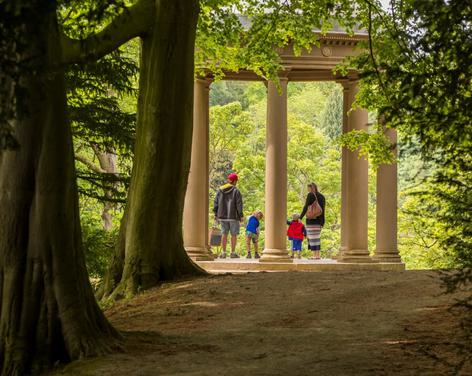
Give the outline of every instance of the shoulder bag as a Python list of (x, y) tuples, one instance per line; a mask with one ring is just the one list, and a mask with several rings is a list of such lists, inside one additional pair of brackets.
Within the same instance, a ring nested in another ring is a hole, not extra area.
[(309, 219), (315, 219), (321, 215), (323, 211), (322, 210), (321, 206), (319, 204), (317, 197), (317, 196), (314, 192), (315, 197), (315, 201), (310, 205), (308, 206), (306, 214), (306, 218)]

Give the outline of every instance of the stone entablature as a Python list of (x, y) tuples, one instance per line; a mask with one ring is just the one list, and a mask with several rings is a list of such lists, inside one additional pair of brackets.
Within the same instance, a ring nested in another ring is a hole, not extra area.
[[(360, 51), (359, 43), (368, 39), (368, 35), (364, 33), (357, 33), (350, 35), (344, 32), (334, 32), (324, 35), (319, 35), (320, 41), (319, 47), (314, 45), (311, 51), (303, 50), (300, 55), (296, 55), (293, 49), (293, 45), (289, 44), (283, 48), (278, 48), (277, 51), (281, 59), (281, 63), (284, 68), (283, 75), (290, 81), (322, 81), (342, 79), (343, 77), (333, 74), (333, 69), (343, 61), (346, 57), (357, 55)], [(237, 72), (226, 72), (224, 79), (229, 80), (258, 81), (264, 81), (264, 78), (259, 76), (253, 72), (244, 69)], [(357, 72), (353, 71), (349, 73), (349, 77), (355, 77)], [(208, 77), (212, 76), (209, 72)]]

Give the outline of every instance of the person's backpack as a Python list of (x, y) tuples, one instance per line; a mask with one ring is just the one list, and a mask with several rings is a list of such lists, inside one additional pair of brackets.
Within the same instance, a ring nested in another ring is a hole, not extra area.
[(309, 219), (315, 219), (321, 215), (323, 211), (320, 205), (319, 204), (316, 194), (314, 194), (315, 196), (315, 200), (312, 204), (308, 206), (306, 214), (306, 218)]

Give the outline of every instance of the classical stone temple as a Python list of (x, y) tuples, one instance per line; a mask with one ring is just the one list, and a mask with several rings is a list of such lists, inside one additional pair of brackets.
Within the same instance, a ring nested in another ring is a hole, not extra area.
[[(278, 51), (284, 68), (279, 75), (281, 94), (274, 82), (267, 82), (266, 166), (265, 191), (265, 246), (259, 264), (276, 263), (289, 265), (292, 261), (288, 256), (286, 245), (287, 184), (287, 86), (289, 81), (336, 81), (344, 87), (343, 132), (367, 129), (368, 115), (366, 110), (358, 108), (350, 110), (358, 89), (358, 74), (353, 70), (345, 76), (335, 75), (332, 70), (347, 56), (355, 55), (357, 43), (368, 38), (366, 33), (360, 31), (351, 36), (341, 30), (320, 37), (320, 47), (314, 46), (311, 51), (305, 51), (299, 56), (295, 56), (292, 47), (288, 46)], [(342, 149), (341, 245), (336, 264), (368, 264), (370, 268), (391, 269), (404, 269), (397, 248), (397, 168), (396, 164), (381, 166), (377, 172), (376, 237), (375, 255), (371, 257), (368, 250), (368, 164), (366, 160), (358, 157), (358, 153)], [(189, 256), (197, 261), (213, 260), (208, 244), (209, 172), (209, 94), (212, 80), (210, 76), (196, 80), (194, 90), (194, 124), (191, 163), (184, 214), (184, 243)], [(264, 81), (261, 77), (250, 71), (228, 72), (224, 78), (229, 80)], [(395, 130), (388, 129), (387, 135), (394, 143), (396, 139)]]

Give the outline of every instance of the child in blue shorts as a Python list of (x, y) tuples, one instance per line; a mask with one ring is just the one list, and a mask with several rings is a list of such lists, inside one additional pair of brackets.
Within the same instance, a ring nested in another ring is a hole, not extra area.
[(255, 254), (255, 258), (260, 258), (258, 251), (258, 239), (260, 230), (259, 229), (260, 221), (263, 217), (263, 213), (259, 210), (257, 210), (248, 218), (248, 222), (246, 228), (246, 240), (247, 258), (252, 258), (251, 253), (250, 246), (251, 248), (251, 242), (253, 243), (254, 247)]
[(295, 253), (297, 254), (297, 258), (301, 258), (302, 243), (304, 239), (307, 235), (305, 227), (299, 219), (301, 217), (297, 214), (292, 214), (292, 221), (287, 221), (288, 226), (287, 234), (289, 239), (292, 243), (292, 249), (291, 258), (294, 258)]

